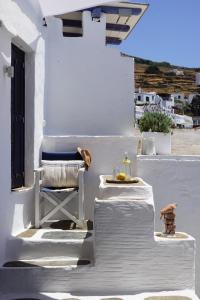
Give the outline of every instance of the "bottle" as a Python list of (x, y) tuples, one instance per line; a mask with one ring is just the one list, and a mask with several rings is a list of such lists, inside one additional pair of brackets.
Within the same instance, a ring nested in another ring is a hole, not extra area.
[(126, 151), (124, 154), (123, 164), (124, 166), (124, 171), (128, 180), (129, 179), (131, 178), (131, 161), (128, 156), (128, 154)]

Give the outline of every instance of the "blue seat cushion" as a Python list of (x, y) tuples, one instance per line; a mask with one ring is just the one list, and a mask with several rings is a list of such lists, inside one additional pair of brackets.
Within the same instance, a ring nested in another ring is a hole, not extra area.
[(69, 192), (67, 193), (71, 192), (76, 191), (74, 190), (78, 191), (78, 187), (72, 188), (61, 188), (57, 187), (59, 188), (55, 187), (41, 187), (41, 191), (43, 192), (54, 193), (58, 193)]
[(55, 161), (60, 160), (82, 160), (82, 158), (79, 152), (42, 152), (42, 160), (57, 160)]

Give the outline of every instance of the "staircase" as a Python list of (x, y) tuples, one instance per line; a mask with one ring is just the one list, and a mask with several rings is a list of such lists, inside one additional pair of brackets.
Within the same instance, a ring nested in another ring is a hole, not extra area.
[(8, 253), (9, 257), (13, 260), (37, 260), (62, 259), (71, 260), (86, 259), (92, 260), (93, 238), (93, 231), (79, 230), (70, 230), (48, 229), (30, 229), (16, 237), (12, 238), (9, 242), (8, 247)]
[[(195, 252), (195, 239), (186, 233), (180, 233), (171, 238), (164, 237), (159, 233), (154, 233), (154, 205), (152, 187), (139, 178), (139, 184), (118, 186), (105, 183), (105, 176), (102, 176), (99, 191), (99, 198), (95, 198), (94, 225), (94, 230), (87, 229), (83, 230), (73, 230), (49, 229), (29, 230), (22, 234), (11, 239), (8, 244), (8, 260), (2, 267), (0, 271), (0, 290), (6, 295), (12, 292), (18, 295), (40, 295), (34, 299), (83, 299), (100, 300), (104, 299), (125, 300), (133, 299), (150, 300), (185, 300), (198, 299), (194, 292), (195, 272), (194, 256)], [(85, 295), (111, 295), (106, 297)], [(12, 299), (32, 299), (28, 297)], [(133, 294), (138, 296), (127, 296)]]
[(57, 282), (61, 276), (67, 280), (72, 272), (82, 271), (91, 266), (93, 262), (93, 230), (73, 230), (51, 229), (30, 229), (15, 237), (12, 237), (8, 243), (8, 256), (10, 260), (6, 261), (0, 271), (1, 279), (3, 276), (3, 282), (0, 290), (4, 292), (10, 291), (19, 292), (23, 291), (27, 292), (44, 291), (50, 291), (54, 285), (53, 291), (58, 291), (63, 290)]

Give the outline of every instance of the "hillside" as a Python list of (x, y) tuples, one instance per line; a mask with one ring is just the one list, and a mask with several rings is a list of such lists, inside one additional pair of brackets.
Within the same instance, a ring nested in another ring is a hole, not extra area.
[[(196, 92), (200, 93), (200, 89), (195, 84), (195, 73), (200, 72), (200, 68), (189, 68), (170, 65), (169, 63), (165, 62), (155, 62), (136, 57), (135, 60), (135, 76), (136, 88), (141, 88), (145, 91), (154, 91), (158, 93), (169, 93), (182, 92), (186, 94), (194, 93)], [(150, 65), (157, 66), (161, 72), (158, 74), (148, 74), (144, 72)], [(173, 74), (173, 69), (177, 69), (184, 72), (184, 75), (177, 75)]]

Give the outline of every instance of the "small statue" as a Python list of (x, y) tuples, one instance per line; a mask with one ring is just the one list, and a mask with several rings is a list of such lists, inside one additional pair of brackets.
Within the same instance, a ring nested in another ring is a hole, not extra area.
[(176, 215), (174, 211), (176, 209), (177, 205), (178, 204), (170, 204), (160, 210), (160, 219), (164, 218), (165, 230), (164, 234), (170, 235), (174, 235), (175, 233), (176, 228), (175, 221)]

